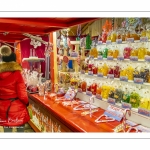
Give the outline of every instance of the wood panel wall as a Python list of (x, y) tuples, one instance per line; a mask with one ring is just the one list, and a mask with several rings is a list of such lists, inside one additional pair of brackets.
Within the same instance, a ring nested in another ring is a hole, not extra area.
[[(102, 27), (105, 23), (106, 20), (112, 21), (113, 18), (104, 18), (100, 19), (96, 21), (95, 21), (86, 28), (87, 29), (83, 31), (82, 34), (83, 35), (90, 34), (92, 36), (96, 36), (102, 32)], [(121, 26), (122, 20), (123, 22), (124, 18), (114, 18), (114, 28)]]

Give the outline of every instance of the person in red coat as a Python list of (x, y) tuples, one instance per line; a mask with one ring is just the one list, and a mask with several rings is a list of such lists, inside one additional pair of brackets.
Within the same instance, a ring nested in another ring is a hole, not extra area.
[(24, 132), (24, 126), (30, 119), (29, 113), (28, 112), (27, 107), (29, 104), (28, 98), (24, 81), (21, 73), (22, 69), (22, 67), (16, 61), (16, 57), (15, 53), (11, 50), (11, 48), (5, 45), (3, 45), (0, 49), (1, 58), (2, 60), (0, 63), (0, 126), (3, 126), (4, 128), (4, 132), (12, 132), (13, 127), (15, 127), (17, 128), (17, 132)]

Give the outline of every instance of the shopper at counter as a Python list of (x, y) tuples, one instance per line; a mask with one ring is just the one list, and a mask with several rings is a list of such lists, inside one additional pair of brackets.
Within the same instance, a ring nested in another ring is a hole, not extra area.
[(5, 45), (3, 45), (0, 49), (1, 59), (2, 57), (2, 62), (0, 62), (0, 126), (3, 126), (4, 128), (4, 132), (12, 132), (13, 127), (16, 127), (18, 133), (19, 132), (24, 132), (24, 126), (30, 119), (29, 113), (28, 112), (27, 107), (29, 103), (25, 85), (21, 72), (22, 68), (16, 61), (16, 55), (11, 49), (11, 48)]

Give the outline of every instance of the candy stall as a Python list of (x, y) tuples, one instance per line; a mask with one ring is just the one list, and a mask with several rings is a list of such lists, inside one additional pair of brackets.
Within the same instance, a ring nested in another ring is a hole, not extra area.
[[(126, 133), (150, 132), (150, 22), (149, 18), (106, 18), (96, 19), (92, 18), (87, 20), (74, 21), (74, 24), (70, 22), (70, 26), (64, 27), (56, 31), (50, 33), (48, 38), (40, 38), (31, 34), (23, 34), (30, 39), (30, 46), (28, 49), (28, 55), (22, 50), (22, 63), (25, 67), (24, 68), (23, 75), (26, 85), (30, 104), (28, 108), (30, 116), (29, 124), (33, 128), (35, 132), (109, 132), (113, 133), (128, 132)], [(71, 33), (76, 32), (76, 36), (72, 35)], [(73, 30), (73, 25), (77, 27)], [(87, 23), (91, 21), (93, 23)], [(81, 25), (86, 22), (86, 24)]]

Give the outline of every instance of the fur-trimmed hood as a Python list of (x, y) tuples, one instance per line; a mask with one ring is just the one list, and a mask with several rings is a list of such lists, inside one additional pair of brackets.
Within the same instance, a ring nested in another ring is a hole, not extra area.
[(4, 62), (0, 63), (0, 73), (5, 72), (19, 71), (22, 71), (22, 67), (16, 62)]

